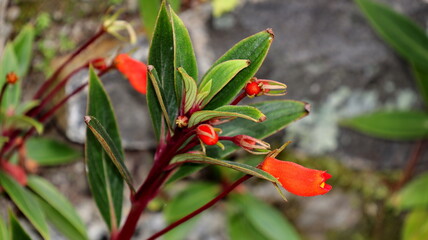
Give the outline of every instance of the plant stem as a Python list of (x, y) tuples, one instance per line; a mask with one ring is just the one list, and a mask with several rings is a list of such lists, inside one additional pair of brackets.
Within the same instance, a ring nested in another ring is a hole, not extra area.
[(236, 105), (243, 99), (247, 96), (246, 92), (244, 90), (241, 94), (236, 97), (230, 105)]
[(176, 227), (185, 222), (189, 220), (202, 212), (206, 210), (222, 199), (226, 196), (238, 186), (245, 181), (252, 177), (252, 175), (245, 175), (232, 184), (216, 197), (198, 209), (194, 211), (186, 216), (176, 221), (162, 230), (148, 238), (147, 240), (154, 240), (159, 237)]
[(52, 75), (52, 76), (47, 79), (42, 85), (33, 97), (33, 99), (38, 99), (48, 90), (64, 68), (78, 55), (88, 47), (106, 32), (106, 29), (102, 26), (94, 36), (93, 36), (79, 48), (62, 63), (55, 71)]
[(425, 140), (421, 140), (417, 142), (416, 142), (413, 148), (413, 150), (409, 160), (408, 161), (405, 169), (403, 172), (403, 176), (395, 187), (395, 190), (399, 190), (403, 186), (404, 186), (406, 182), (410, 180), (412, 176), (418, 162), (422, 154), (423, 149), (424, 150), (423, 146), (426, 142), (423, 141)]

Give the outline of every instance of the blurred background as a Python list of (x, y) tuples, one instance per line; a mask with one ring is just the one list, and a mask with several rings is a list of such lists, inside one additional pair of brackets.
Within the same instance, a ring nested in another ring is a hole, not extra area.
[[(285, 203), (270, 184), (255, 180), (249, 182), (239, 191), (248, 191), (257, 198), (248, 207), (265, 204), (275, 207), (282, 219), (277, 227), (291, 229), (283, 239), (428, 239), (428, 198), (427, 185), (428, 155), (426, 140), (428, 136), (427, 98), (428, 88), (428, 68), (423, 68), (405, 53), (418, 48), (412, 43), (413, 29), (397, 20), (384, 24), (390, 28), (382, 32), (398, 32), (410, 45), (408, 51), (404, 45), (398, 47), (382, 33), (381, 27), (375, 30), (368, 19), (378, 16), (390, 16), (377, 9), (364, 13), (355, 0), (211, 0), (177, 0), (173, 3), (188, 29), (194, 45), (200, 73), (204, 73), (214, 61), (241, 39), (268, 28), (273, 28), (275, 38), (267, 57), (256, 77), (284, 82), (288, 87), (287, 98), (311, 103), (311, 114), (268, 139), (275, 148), (288, 140), (294, 141), (280, 158), (314, 168), (326, 170), (334, 176), (329, 182), (333, 187), (332, 191), (322, 196), (306, 198), (286, 194), (289, 201)], [(120, 51), (131, 51), (135, 58), (146, 61), (149, 45), (150, 27), (156, 14), (148, 0), (0, 0), (0, 56), (7, 41), (14, 38), (26, 23), (34, 25), (36, 36), (31, 70), (24, 82), (24, 98), (32, 96), (35, 89), (69, 53), (95, 33), (109, 8), (123, 9), (122, 18), (134, 26), (138, 34), (138, 45), (131, 45), (111, 37), (104, 37), (81, 57), (99, 55), (107, 57)], [(144, 96), (134, 91), (118, 73), (109, 73), (103, 80), (112, 98), (127, 152), (127, 163), (135, 176), (136, 182), (142, 181), (150, 166), (154, 142)], [(91, 239), (105, 239), (106, 229), (92, 200), (84, 176), (84, 166), (82, 158), (76, 162), (56, 167), (41, 168), (41, 174), (52, 181), (73, 203), (86, 224)], [(239, 200), (231, 197), (204, 214), (186, 230), (183, 239), (250, 239), (234, 234), (247, 226), (262, 224), (263, 216), (256, 220), (249, 216), (238, 219), (239, 210), (231, 210)], [(191, 176), (173, 187), (167, 187), (164, 196), (155, 200), (140, 222), (138, 240), (149, 236), (166, 223), (161, 211), (168, 208), (171, 195), (191, 202), (192, 196), (186, 196), (187, 186), (199, 181), (210, 182), (217, 179), (234, 178), (232, 173), (214, 168)], [(85, 112), (85, 93), (70, 102), (47, 128), (48, 135), (68, 143), (79, 151), (83, 146), (85, 125), (81, 119)], [(394, 17), (406, 16), (425, 33), (428, 21), (428, 3), (423, 0), (377, 0), (397, 13)], [(66, 89), (73, 89), (88, 73), (78, 73)], [(232, 158), (251, 161), (261, 161), (240, 152)], [(261, 231), (250, 236), (254, 239), (273, 239)], [(427, 40), (419, 40), (423, 51), (428, 51)], [(171, 235), (168, 239), (180, 239)]]

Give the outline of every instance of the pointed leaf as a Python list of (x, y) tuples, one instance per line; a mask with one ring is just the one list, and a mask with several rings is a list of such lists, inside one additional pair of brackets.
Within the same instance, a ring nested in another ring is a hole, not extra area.
[(9, 235), (9, 231), (8, 227), (2, 217), (0, 217), (0, 239), (10, 239)]
[(34, 38), (35, 35), (33, 26), (29, 25), (26, 25), (20, 32), (16, 38), (14, 39), (13, 43), (15, 54), (19, 63), (19, 74), (20, 76), (24, 76), (27, 74), (30, 64), (32, 57), (33, 50), (32, 52), (32, 50)]
[(399, 53), (403, 57), (407, 60), (421, 67), (428, 67), (428, 38), (424, 30), (407, 17), (394, 11), (389, 7), (383, 4), (370, 0), (356, 0), (357, 4), (379, 35)]
[(196, 100), (197, 90), (197, 86), (195, 80), (190, 76), (187, 73), (183, 68), (179, 67), (178, 70), (181, 76), (181, 80), (183, 81), (184, 85), (184, 102), (185, 100), (184, 112), (186, 113), (191, 109), (194, 104)]
[[(13, 240), (31, 240), (31, 238), (29, 235), (21, 225), (19, 221), (16, 218), (16, 217), (11, 210), (10, 212), (9, 210), (10, 233), (11, 233), (10, 239)], [(6, 238), (1, 238), (4, 239), (8, 239)]]
[(236, 202), (238, 207), (239, 205), (243, 209), (242, 213), (254, 227), (268, 239), (273, 240), (283, 240), (285, 235), (288, 240), (296, 240), (301, 239), (297, 232), (291, 224), (282, 216), (280, 212), (263, 202), (248, 194), (232, 194), (231, 197), (232, 201)]
[(428, 114), (424, 112), (408, 111), (380, 111), (372, 113), (361, 115), (353, 118), (342, 120), (341, 125), (348, 127), (372, 136), (388, 139), (401, 140), (410, 140), (423, 139), (428, 137)]
[[(229, 235), (230, 240), (243, 240), (241, 239), (250, 240), (271, 240), (258, 231), (258, 229), (254, 227), (245, 215), (241, 211), (236, 213), (232, 213), (228, 212), (227, 224)], [(231, 207), (234, 211), (241, 206), (235, 206), (238, 204), (232, 204), (231, 201), (228, 201), (228, 205), (233, 205)]]
[(18, 75), (19, 79), (15, 84), (8, 86), (2, 100), (2, 105), (0, 107), (4, 108), (10, 106), (16, 107), (18, 105), (21, 93), (21, 89), (22, 75), (19, 74), (19, 66), (17, 58), (14, 51), (12, 43), (8, 43), (3, 51), (3, 55), (0, 59), (0, 89), (6, 81), (6, 75), (11, 72), (13, 72)]
[(25, 146), (27, 151), (28, 157), (33, 160), (37, 161), (38, 164), (44, 166), (51, 166), (61, 164), (69, 163), (74, 161), (83, 155), (82, 154), (69, 146), (69, 145), (59, 142), (53, 139), (41, 138), (33, 138), (35, 137), (29, 139), (25, 142)]
[[(198, 72), (195, 54), (193, 48), (191, 40), (188, 32), (185, 26), (181, 20), (171, 8), (170, 13), (172, 21), (174, 41), (174, 57), (175, 69), (181, 68), (185, 69), (188, 75), (192, 78), (196, 80), (198, 79)], [(182, 98), (183, 86), (183, 76), (175, 70), (175, 88), (177, 96), (177, 102), (180, 103)]]
[(221, 91), (240, 71), (250, 65), (250, 61), (246, 60), (231, 60), (225, 61), (220, 63), (208, 71), (201, 81), (199, 88), (199, 91), (202, 92), (201, 89), (204, 89), (205, 85), (210, 81), (212, 81), (210, 91), (208, 95), (204, 99), (202, 103), (202, 107), (206, 105), (213, 99), (215, 95)]
[(166, 99), (165, 98), (165, 92), (161, 86), (160, 83), (156, 70), (151, 66), (149, 66), (149, 76), (152, 88), (156, 96), (158, 105), (159, 106), (162, 113), (162, 115), (166, 122), (170, 130), (171, 129), (172, 131), (171, 119), (169, 115), (167, 110), (167, 106), (165, 104)]
[(196, 154), (191, 154), (185, 153), (187, 154), (181, 154), (174, 157), (171, 163), (194, 163), (211, 164), (225, 167), (233, 169), (237, 171), (241, 172), (275, 183), (279, 184), (281, 186), (277, 179), (268, 173), (258, 168), (245, 164), (237, 162), (227, 161), (208, 157), (204, 155)]
[[(176, 92), (174, 87), (175, 85), (174, 74), (175, 70), (174, 57), (174, 41), (172, 24), (164, 1), (160, 8), (149, 53), (148, 63), (156, 68), (159, 80), (159, 88), (163, 90), (162, 92), (163, 96), (162, 96), (166, 110), (170, 119), (175, 119), (177, 114), (178, 106)], [(155, 103), (156, 94), (154, 92), (153, 83), (149, 81), (147, 92), (147, 97), (149, 105), (149, 109), (152, 116), (152, 120), (157, 137), (160, 135), (161, 125), (161, 119), (159, 105), (151, 105), (151, 103)]]
[[(121, 218), (121, 214), (123, 195), (123, 179), (116, 167), (94, 135), (88, 128), (86, 134), (85, 155), (87, 170), (88, 181), (95, 201), (104, 220), (111, 231), (116, 230)], [(91, 67), (90, 71), (87, 115), (95, 116), (103, 126), (109, 130), (109, 134), (115, 144), (122, 154), (122, 147), (115, 115), (109, 98), (98, 77)]]
[(135, 193), (135, 189), (133, 186), (133, 182), (132, 177), (129, 172), (124, 162), (123, 157), (123, 153), (117, 147), (110, 136), (98, 120), (95, 117), (87, 116), (85, 118), (85, 122), (89, 128), (110, 158), (130, 188), (132, 193)]
[(266, 119), (264, 114), (255, 107), (247, 106), (241, 106), (228, 105), (220, 107), (214, 110), (204, 110), (193, 113), (189, 120), (189, 128), (201, 122), (203, 122), (213, 118), (220, 117), (233, 117), (231, 118), (237, 117), (242, 118), (256, 122), (260, 122)]
[(28, 185), (35, 193), (40, 199), (38, 201), (46, 215), (49, 221), (55, 225), (59, 231), (63, 233), (68, 239), (73, 239), (77, 240), (84, 239), (88, 239), (87, 232), (86, 234), (85, 226), (74, 208), (68, 200), (50, 183), (44, 179), (36, 176), (30, 176), (28, 179)]
[(6, 118), (6, 123), (11, 125), (17, 128), (29, 128), (34, 127), (39, 135), (40, 134), (43, 132), (44, 126), (44, 125), (35, 119), (27, 116), (21, 115), (13, 115), (15, 116), (10, 116)]
[(273, 31), (269, 29), (251, 36), (239, 42), (215, 62), (208, 72), (209, 72), (218, 65), (228, 60), (241, 59), (247, 59), (250, 61), (250, 65), (235, 76), (210, 102), (205, 108), (207, 110), (216, 108), (230, 103), (233, 99), (242, 89), (245, 85), (255, 74), (260, 67), (266, 56), (273, 39)]
[(419, 67), (413, 64), (412, 67), (413, 74), (416, 80), (418, 87), (418, 89), (425, 103), (425, 106), (428, 107), (428, 68), (425, 68)]
[[(145, 32), (147, 37), (151, 40), (152, 36), (156, 22), (157, 16), (157, 14), (159, 11), (161, 0), (138, 0), (141, 18), (143, 23)], [(171, 8), (176, 12), (180, 10), (180, 6), (181, 0), (170, 0), (168, 1), (171, 5)]]
[(7, 174), (1, 171), (0, 174), (0, 184), (4, 189), (10, 197), (15, 204), (26, 217), (43, 237), (45, 239), (50, 239), (48, 228), (44, 215), (39, 206), (30, 192), (24, 188), (12, 178)]
[(397, 202), (399, 209), (403, 209), (422, 208), (428, 206), (428, 192), (425, 190), (428, 183), (428, 175), (427, 173), (417, 177), (417, 178), (413, 180), (409, 183), (398, 193)]
[[(308, 113), (309, 104), (302, 102), (290, 100), (277, 100), (262, 102), (250, 105), (258, 109), (265, 114), (267, 119), (265, 121), (256, 123), (248, 120), (239, 118), (229, 122), (219, 125), (222, 130), (222, 136), (233, 136), (242, 134), (251, 136), (258, 139), (263, 139), (279, 131), (287, 126), (291, 123), (306, 116)], [(208, 150), (208, 155), (218, 158), (223, 158), (240, 148), (229, 142), (224, 142), (225, 150), (212, 147), (207, 148)]]
[(405, 220), (404, 225), (402, 232), (402, 240), (425, 240), (428, 235), (428, 212), (427, 210), (422, 208), (423, 209), (416, 209), (411, 212), (407, 215)]
[[(191, 184), (184, 189), (175, 196), (166, 206), (164, 210), (164, 215), (167, 222), (170, 223), (176, 221), (190, 213), (196, 210), (208, 202), (216, 196), (220, 191), (220, 185), (211, 183), (203, 182), (199, 182)], [(172, 231), (165, 235), (165, 240), (177, 240), (184, 239), (188, 233), (193, 227), (197, 221), (198, 218), (196, 217), (172, 230)]]

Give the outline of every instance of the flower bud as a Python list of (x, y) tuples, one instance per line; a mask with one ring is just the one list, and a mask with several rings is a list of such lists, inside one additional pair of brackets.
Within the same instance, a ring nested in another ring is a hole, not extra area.
[(106, 69), (107, 69), (107, 65), (105, 59), (103, 58), (97, 58), (93, 60), (89, 63), (96, 69), (102, 71)]
[(262, 79), (257, 79), (254, 76), (246, 86), (245, 89), (247, 96), (251, 97), (258, 96), (262, 95), (275, 96), (285, 95), (286, 93), (287, 86), (284, 84), (277, 81)]
[(178, 116), (176, 120), (176, 125), (180, 128), (186, 127), (188, 124), (188, 117), (186, 116)]
[(9, 72), (8, 74), (7, 72), (6, 79), (7, 83), (10, 84), (15, 84), (19, 79), (19, 78), (16, 74), (15, 72)]
[(267, 157), (261, 165), (261, 169), (267, 172), (273, 176), (278, 179), (278, 180), (286, 190), (294, 194), (301, 196), (313, 196), (325, 194), (331, 190), (332, 186), (325, 183), (325, 181), (331, 178), (331, 175), (324, 171), (316, 170), (307, 168), (293, 162), (285, 161), (278, 160), (272, 157)]
[(207, 124), (200, 124), (196, 129), (196, 133), (198, 137), (204, 144), (209, 145), (214, 145), (218, 143), (218, 135), (214, 128), (211, 125)]
[(245, 150), (253, 154), (266, 154), (269, 152), (266, 150), (270, 149), (270, 145), (268, 143), (258, 139), (252, 137), (247, 135), (237, 135), (232, 138), (233, 143), (234, 143), (238, 146), (242, 147)]
[(135, 90), (143, 94), (147, 93), (146, 92), (147, 78), (147, 66), (142, 62), (136, 60), (130, 57), (126, 54), (119, 54), (114, 60), (115, 67), (127, 78)]

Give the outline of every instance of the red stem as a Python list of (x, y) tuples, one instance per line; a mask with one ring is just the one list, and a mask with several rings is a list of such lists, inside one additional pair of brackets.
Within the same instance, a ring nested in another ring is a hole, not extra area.
[(148, 238), (147, 240), (154, 240), (159, 237), (176, 227), (192, 218), (211, 207), (212, 206), (226, 196), (238, 186), (245, 181), (252, 177), (252, 175), (245, 175), (228, 187), (220, 194), (215, 198), (198, 209), (194, 211), (186, 216), (176, 221), (162, 230)]
[(47, 90), (56, 79), (64, 68), (78, 55), (94, 42), (105, 33), (106, 33), (106, 29), (102, 26), (94, 36), (93, 36), (79, 48), (62, 63), (56, 70), (52, 75), (52, 76), (45, 81), (36, 93), (33, 98), (34, 99), (39, 99)]
[(247, 96), (246, 92), (244, 90), (241, 94), (236, 97), (230, 105), (236, 105), (243, 99)]

